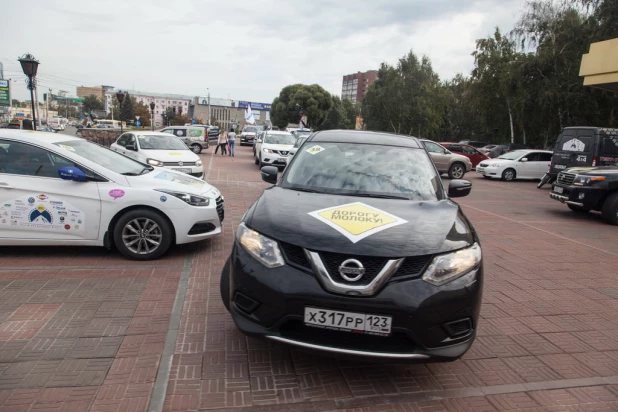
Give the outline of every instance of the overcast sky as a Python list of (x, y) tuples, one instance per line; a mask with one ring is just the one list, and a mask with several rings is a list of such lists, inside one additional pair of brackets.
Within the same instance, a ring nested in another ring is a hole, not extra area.
[(76, 86), (110, 85), (123, 89), (205, 96), (210, 88), (211, 96), (270, 103), (283, 87), (291, 83), (319, 84), (333, 94), (341, 95), (342, 75), (378, 68), (383, 61), (393, 64), (411, 49), (418, 55), (427, 54), (442, 79), (448, 79), (461, 72), (468, 75), (473, 66), (472, 52), (477, 38), (486, 37), (499, 25), (504, 32), (512, 28), (524, 8), (525, 0), (311, 0), (307, 1), (259, 0), (206, 1), (176, 0), (101, 0), (97, 2), (69, 0), (34, 0), (26, 2), (9, 2), (2, 7), (0, 61), (4, 64), (5, 78), (12, 78), (12, 98), (29, 99), (17, 57), (29, 51), (39, 60), (39, 95), (48, 90), (65, 90), (74, 95)]

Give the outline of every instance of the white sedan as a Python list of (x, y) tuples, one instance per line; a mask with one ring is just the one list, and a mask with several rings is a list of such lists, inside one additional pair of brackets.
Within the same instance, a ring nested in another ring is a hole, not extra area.
[(224, 211), (223, 198), (218, 190), (202, 180), (180, 173), (143, 164), (86, 140), (59, 134), (3, 129), (0, 133), (0, 245), (37, 246), (55, 245), (114, 246), (126, 257), (138, 260), (156, 259), (165, 253), (173, 243), (180, 244), (198, 241), (220, 234)]
[(477, 165), (476, 172), (481, 174), (486, 178), (499, 178), (506, 181), (511, 181), (515, 179), (541, 179), (547, 171), (547, 165), (551, 160), (553, 152), (540, 150), (518, 150), (506, 153), (494, 159), (484, 160)]
[(130, 132), (122, 134), (111, 146), (112, 150), (143, 163), (158, 167), (164, 167), (176, 171), (200, 178), (204, 175), (202, 162), (197, 154), (188, 148), (186, 144), (177, 137), (168, 133), (154, 132), (143, 132)]

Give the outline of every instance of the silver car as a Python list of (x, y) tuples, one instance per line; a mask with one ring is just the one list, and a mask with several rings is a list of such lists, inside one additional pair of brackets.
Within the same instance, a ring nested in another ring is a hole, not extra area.
[(448, 173), (449, 179), (462, 179), (464, 175), (472, 169), (472, 164), (468, 157), (450, 152), (450, 151), (439, 144), (430, 140), (421, 139), (421, 141), (434, 162), (440, 174)]

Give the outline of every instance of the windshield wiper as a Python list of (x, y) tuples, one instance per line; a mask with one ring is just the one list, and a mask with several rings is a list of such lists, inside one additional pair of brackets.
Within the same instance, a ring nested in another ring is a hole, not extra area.
[(146, 166), (148, 167), (144, 167), (139, 173), (135, 172), (129, 172), (121, 173), (122, 175), (129, 176), (137, 176), (142, 175), (153, 170), (154, 170), (154, 168), (150, 166)]
[(289, 188), (287, 189), (298, 191), (313, 193), (325, 193), (325, 192), (312, 189), (304, 188)]
[(376, 198), (391, 199), (410, 200), (408, 197), (391, 195), (376, 194), (360, 193), (354, 193), (350, 194), (341, 194), (339, 195), (348, 196), (363, 197)]

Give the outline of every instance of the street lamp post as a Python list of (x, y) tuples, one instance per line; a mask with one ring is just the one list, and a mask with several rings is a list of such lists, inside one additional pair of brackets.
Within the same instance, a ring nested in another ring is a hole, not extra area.
[(38, 68), (39, 63), (34, 57), (34, 56), (28, 53), (18, 59), (22, 67), (24, 74), (28, 77), (27, 82), (27, 87), (30, 91), (31, 97), (31, 104), (33, 123), (33, 130), (36, 130), (35, 102), (34, 95), (34, 91), (36, 87), (36, 76)]
[(121, 111), (121, 106), (125, 95), (122, 91), (118, 91), (120, 92), (116, 93), (117, 100), (119, 101), (119, 115), (121, 131), (121, 135), (123, 132), (122, 118)]
[(150, 103), (151, 113), (151, 126), (153, 132), (154, 130), (154, 113), (155, 103), (153, 102)]

